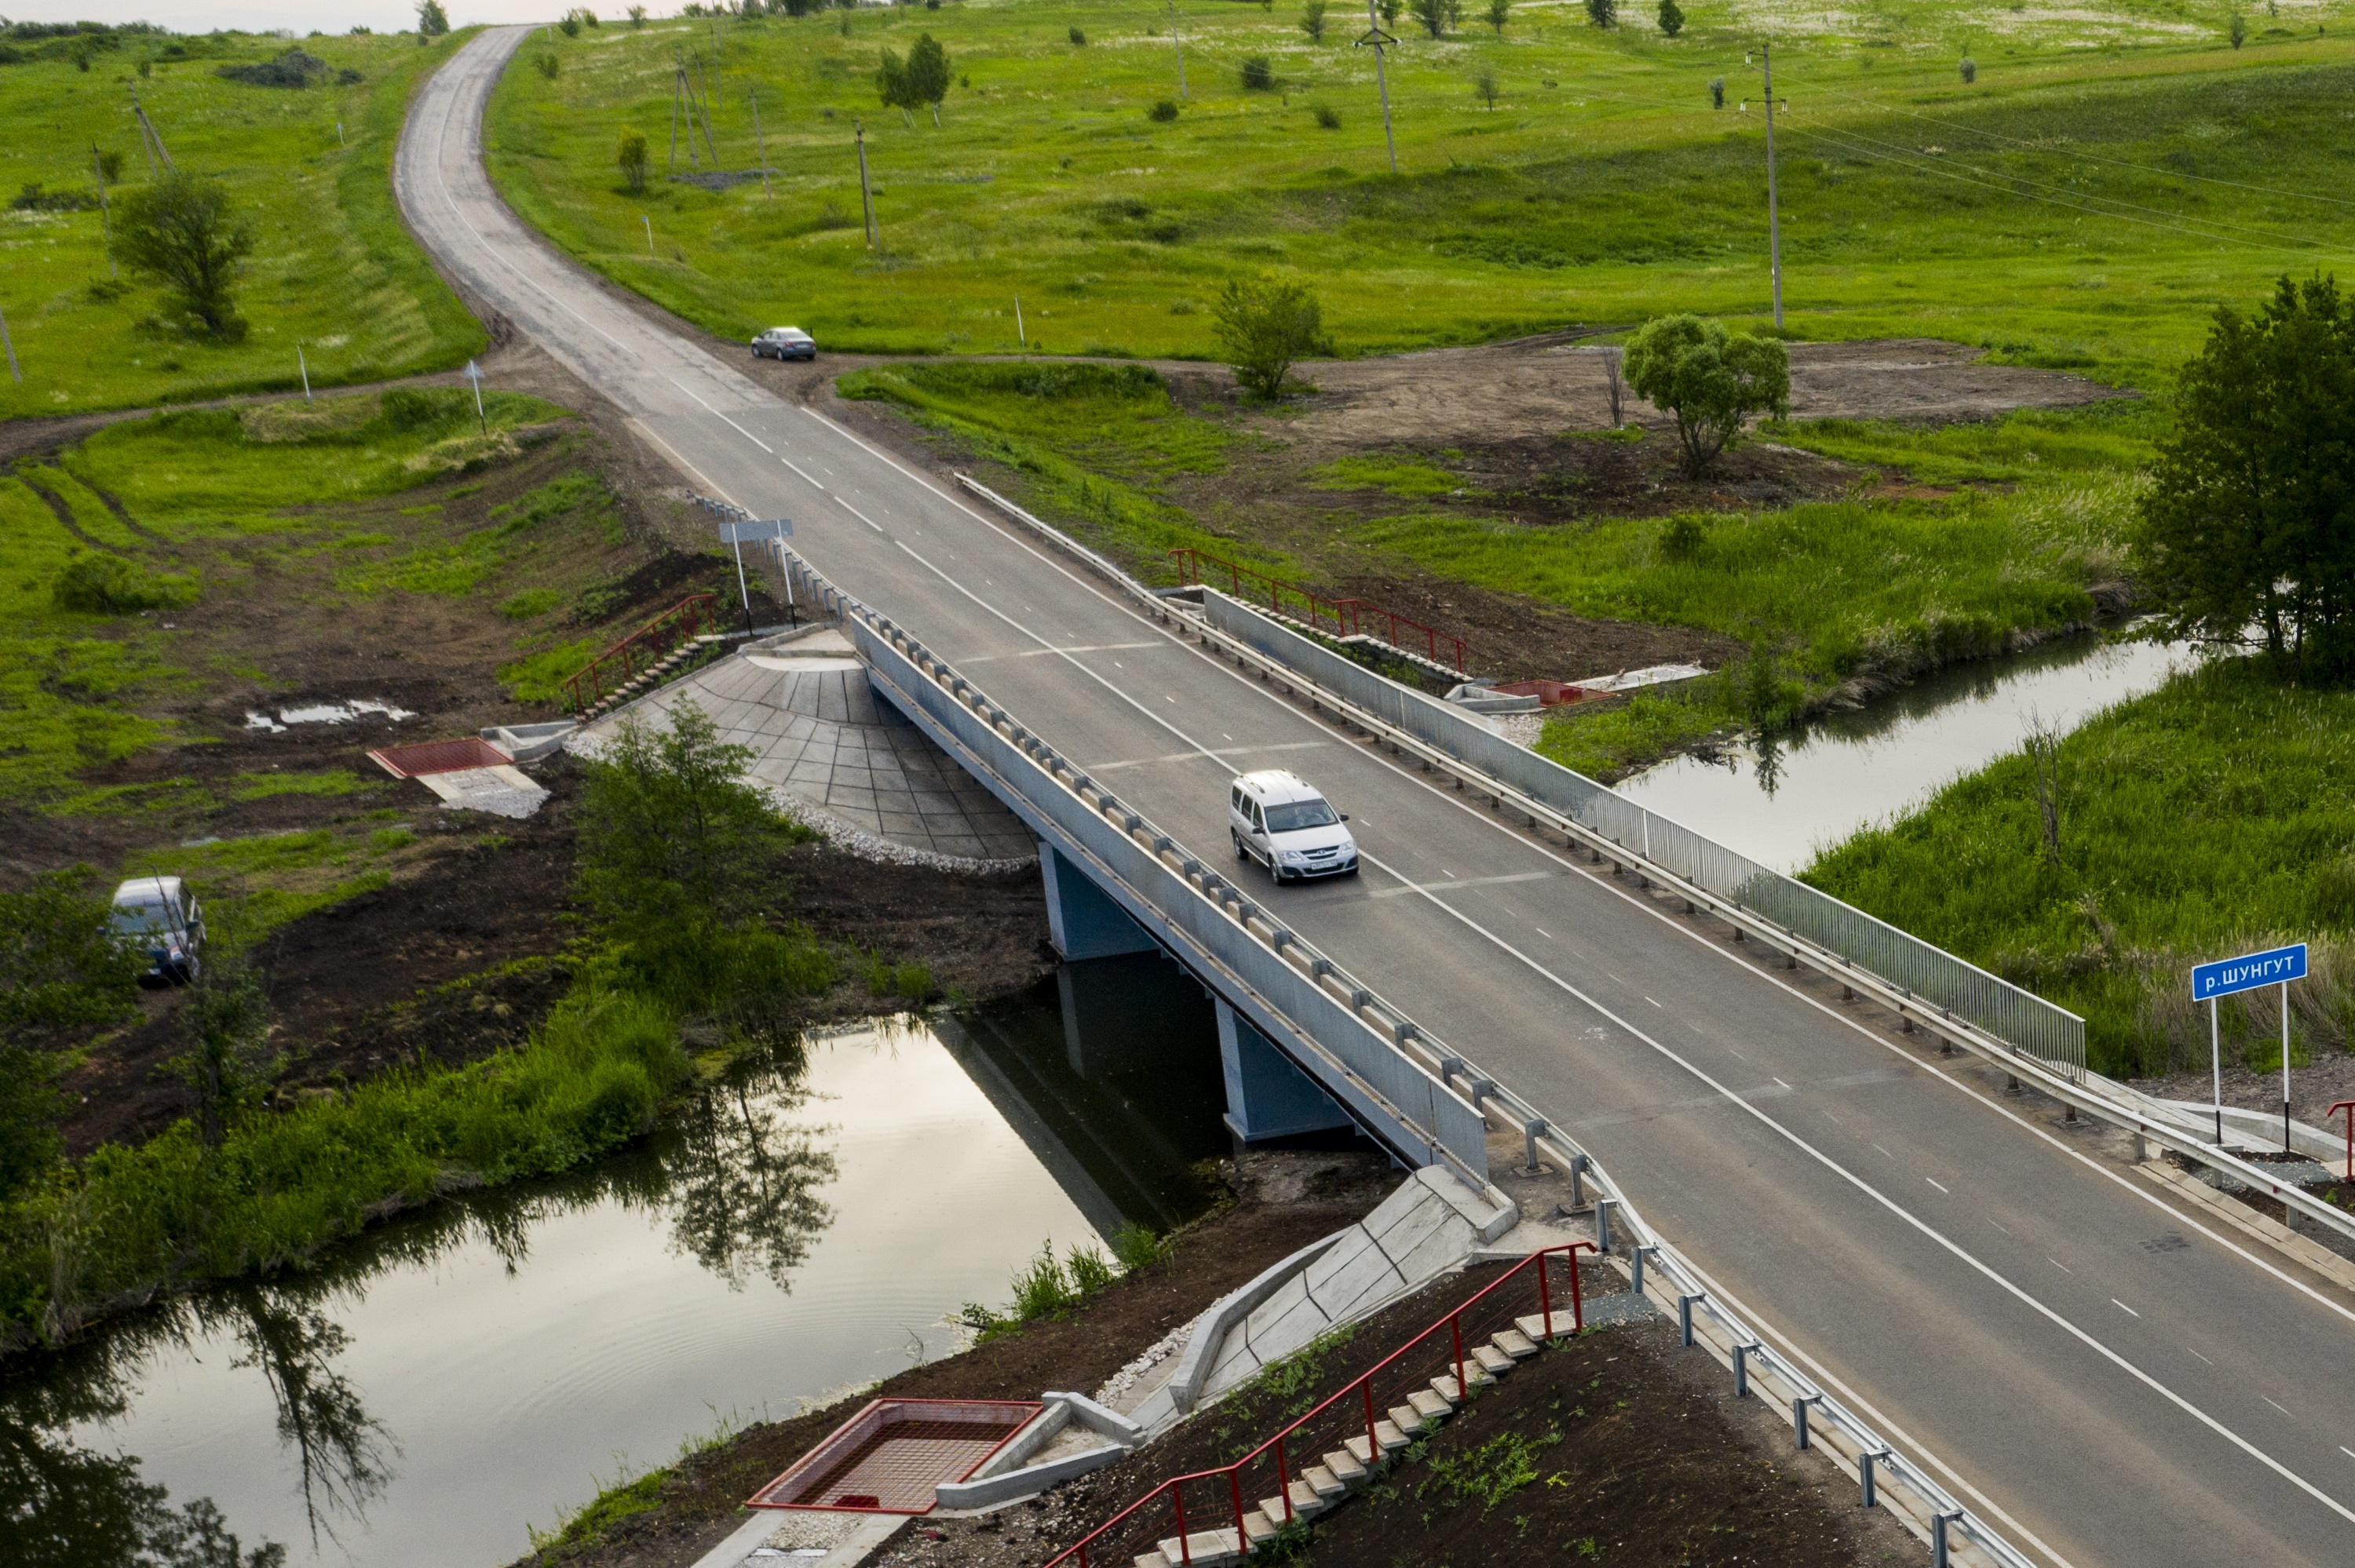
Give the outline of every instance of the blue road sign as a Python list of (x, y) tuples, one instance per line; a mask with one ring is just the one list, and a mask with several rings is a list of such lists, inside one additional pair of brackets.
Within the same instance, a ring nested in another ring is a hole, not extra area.
[(2191, 974), (2194, 1001), (2208, 1000), (2307, 977), (2307, 944), (2302, 943), (2194, 967)]

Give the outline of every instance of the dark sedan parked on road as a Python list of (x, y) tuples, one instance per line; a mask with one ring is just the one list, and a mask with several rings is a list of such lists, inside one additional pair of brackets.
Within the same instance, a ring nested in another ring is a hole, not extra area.
[(797, 327), (781, 326), (765, 331), (751, 340), (751, 346), (753, 357), (769, 357), (783, 360), (796, 359), (815, 360), (817, 350), (814, 338)]

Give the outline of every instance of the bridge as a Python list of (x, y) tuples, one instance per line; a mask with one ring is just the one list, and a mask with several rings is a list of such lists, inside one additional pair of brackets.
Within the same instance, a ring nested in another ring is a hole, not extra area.
[[(1757, 1361), (1822, 1392), (1993, 1538), (2046, 1565), (2343, 1563), (2355, 1517), (2355, 1298), (2134, 1171), (2138, 1140), (2061, 1050), (2002, 1062), (2002, 1030), (1870, 965), (1843, 969), (1823, 934), (1750, 906), (1701, 865), (1670, 864), (1580, 803), (1451, 751), (1423, 720), (1285, 643), (1281, 625), (1207, 593), (1199, 609), (1141, 595), (923, 462), (761, 387), (680, 326), (558, 254), (500, 204), (482, 169), (479, 128), (488, 90), (527, 29), (497, 29), (474, 39), (418, 93), (396, 162), (396, 192), (419, 238), (478, 310), (497, 311), (613, 404), (696, 491), (764, 516), (793, 515), (805, 588), (834, 593), (884, 690), (1041, 834), (1062, 943), (1076, 954), (1148, 939), (1178, 954), (1219, 996), (1236, 1103), (1252, 1131), (1345, 1113), (1406, 1158), (1482, 1178), (1492, 1142), (1539, 1121), (1555, 1159), (1590, 1156), (1689, 1295), (1757, 1335)], [(1233, 771), (1278, 764), (1302, 771), (1349, 811), (1366, 856), (1361, 879), (1277, 892), (1228, 867), (1223, 785)], [(2007, 1070), (2046, 1092), (2032, 1101), (2002, 1092)], [(2180, 1128), (2153, 1122), (2147, 1140), (2190, 1148)]]

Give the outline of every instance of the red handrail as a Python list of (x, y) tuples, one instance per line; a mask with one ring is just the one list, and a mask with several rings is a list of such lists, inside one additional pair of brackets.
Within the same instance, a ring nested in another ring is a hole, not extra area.
[[(1285, 595), (1298, 600), (1304, 611), (1298, 618), (1320, 631), (1329, 618), (1337, 636), (1372, 635), (1403, 651), (1412, 648), (1406, 636), (1416, 636), (1425, 642), (1426, 655), (1435, 662), (1443, 657), (1443, 647), (1459, 673), (1465, 671), (1465, 645), (1461, 637), (1437, 630), (1369, 601), (1353, 598), (1334, 599), (1279, 580), (1265, 573), (1190, 547), (1169, 550), (1172, 559), (1180, 559), (1188, 582), (1205, 583), (1204, 563), (1229, 577), (1231, 595), (1241, 599), (1245, 578), (1258, 586), (1252, 598), (1265, 597), (1271, 609), (1284, 614)], [(1387, 636), (1370, 630), (1375, 624), (1386, 629)]]
[[(569, 711), (584, 712), (602, 699), (607, 691), (623, 685), (642, 669), (658, 662), (672, 649), (717, 625), (714, 593), (693, 594), (663, 611), (610, 648), (563, 683)], [(584, 699), (583, 683), (589, 691)]]
[(2339, 1114), (2343, 1111), (2348, 1113), (2347, 1181), (2355, 1184), (2355, 1099), (2334, 1103), (2325, 1113), (2325, 1121), (2331, 1115)]
[(1074, 1562), (1082, 1568), (1097, 1568), (1089, 1550), (1167, 1494), (1177, 1523), (1181, 1563), (1192, 1563), (1183, 1494), (1188, 1483), (1226, 1480), (1237, 1542), (1248, 1550), (1241, 1477), (1245, 1467), (1273, 1451), (1286, 1520), (1293, 1517), (1287, 1440), (1346, 1400), (1362, 1398), (1369, 1454), (1377, 1461), (1381, 1454), (1372, 1388), (1376, 1378), (1397, 1365), (1444, 1327), (1451, 1333), (1451, 1353), (1459, 1399), (1467, 1394), (1462, 1330), (1463, 1317), (1534, 1267), (1543, 1327), (1550, 1331), (1554, 1322), (1545, 1260), (1559, 1254), (1567, 1262), (1572, 1290), (1573, 1332), (1583, 1330), (1582, 1293), (1577, 1266), (1577, 1253), (1597, 1251), (1593, 1243), (1578, 1242), (1536, 1251), (1339, 1390), (1230, 1465), (1170, 1478), (1047, 1562), (1046, 1568)]

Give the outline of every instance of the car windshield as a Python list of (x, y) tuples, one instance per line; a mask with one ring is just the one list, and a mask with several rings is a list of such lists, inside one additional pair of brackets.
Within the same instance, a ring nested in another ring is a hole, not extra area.
[(1335, 825), (1338, 820), (1329, 804), (1322, 799), (1266, 806), (1265, 813), (1269, 832), (1281, 833)]
[(128, 936), (167, 931), (171, 924), (167, 908), (162, 904), (144, 904), (132, 906), (116, 905), (112, 909), (112, 923), (115, 931)]

